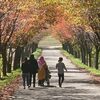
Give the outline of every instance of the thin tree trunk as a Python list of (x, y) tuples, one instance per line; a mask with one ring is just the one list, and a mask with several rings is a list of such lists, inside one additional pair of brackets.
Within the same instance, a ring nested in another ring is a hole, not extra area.
[(89, 57), (88, 53), (86, 53), (85, 62), (86, 65), (88, 66), (89, 61)]
[(85, 52), (84, 48), (81, 48), (81, 55), (82, 63), (86, 64), (85, 53)]
[(3, 65), (3, 76), (4, 76), (8, 75), (6, 74), (7, 70), (7, 56), (6, 45), (3, 45), (2, 48), (2, 53)]
[(91, 68), (92, 63), (91, 65), (91, 51), (89, 54), (89, 65)]
[(38, 44), (34, 43), (32, 45), (32, 52), (36, 51), (37, 45)]
[(10, 73), (11, 73), (12, 60), (12, 47), (10, 46), (8, 55), (8, 59), (7, 63), (8, 61), (7, 66), (7, 72)]
[(69, 53), (73, 55), (73, 49), (71, 45), (69, 45)]
[(78, 54), (77, 51), (74, 51), (75, 58), (78, 58)]
[(98, 69), (98, 65), (99, 53), (99, 49), (97, 45), (96, 49), (96, 53), (95, 60), (95, 68)]
[(77, 57), (80, 58), (80, 51), (78, 49), (77, 53)]
[(22, 52), (22, 48), (18, 46), (16, 49), (15, 54), (14, 62), (13, 69), (15, 70), (20, 67), (20, 63)]

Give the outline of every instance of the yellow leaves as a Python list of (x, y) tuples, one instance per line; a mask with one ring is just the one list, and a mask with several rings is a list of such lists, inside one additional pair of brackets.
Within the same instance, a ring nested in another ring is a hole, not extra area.
[(43, 3), (46, 4), (54, 4), (59, 2), (61, 0), (43, 0)]

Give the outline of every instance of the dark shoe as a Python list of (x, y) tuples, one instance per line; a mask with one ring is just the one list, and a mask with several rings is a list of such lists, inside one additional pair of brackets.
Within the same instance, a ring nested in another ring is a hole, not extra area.
[(42, 84), (39, 86), (44, 86), (44, 84)]
[(50, 86), (50, 83), (47, 83), (47, 86)]
[(30, 85), (27, 87), (30, 88)]
[(59, 84), (59, 87), (62, 87), (62, 84)]

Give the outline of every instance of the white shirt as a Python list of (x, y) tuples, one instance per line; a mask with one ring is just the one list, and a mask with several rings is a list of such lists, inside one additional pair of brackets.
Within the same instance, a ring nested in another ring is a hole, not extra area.
[(58, 69), (58, 74), (63, 74), (64, 72), (64, 68), (67, 72), (67, 70), (64, 63), (62, 62), (60, 62), (56, 64), (56, 68)]

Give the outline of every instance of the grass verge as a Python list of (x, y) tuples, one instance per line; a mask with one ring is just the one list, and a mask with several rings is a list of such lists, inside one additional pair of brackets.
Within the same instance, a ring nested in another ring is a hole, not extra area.
[(11, 72), (13, 73), (10, 73), (6, 76), (1, 79), (0, 82), (0, 89), (1, 89), (7, 85), (9, 85), (16, 77), (20, 75), (21, 71), (22, 70), (18, 69), (14, 71)]
[(95, 68), (91, 67), (88, 66), (82, 63), (80, 59), (76, 58), (72, 55), (67, 52), (68, 51), (62, 50), (61, 51), (66, 57), (70, 59), (72, 63), (76, 65), (77, 67), (82, 68), (83, 68), (88, 71), (92, 74), (96, 76), (100, 76), (100, 70), (96, 70)]

